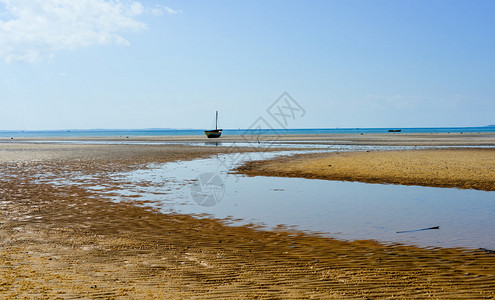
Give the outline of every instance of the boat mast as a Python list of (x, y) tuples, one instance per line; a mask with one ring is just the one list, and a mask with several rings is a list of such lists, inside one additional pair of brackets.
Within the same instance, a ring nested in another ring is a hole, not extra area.
[(215, 130), (219, 130), (218, 129), (217, 127), (219, 126), (217, 126), (218, 120), (218, 111), (216, 111), (216, 121)]

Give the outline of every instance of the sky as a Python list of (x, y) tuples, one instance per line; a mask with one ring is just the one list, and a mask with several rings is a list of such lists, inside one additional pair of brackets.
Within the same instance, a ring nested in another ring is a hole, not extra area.
[(495, 123), (495, 1), (420, 0), (260, 1), (204, 1), (44, 0), (0, 0), (0, 130), (191, 128), (211, 128), (215, 112), (219, 110), (219, 125), (223, 128), (249, 128), (261, 117), (269, 127), (281, 128), (270, 115), (270, 110), (284, 92), (299, 106), (299, 113), (282, 125), (291, 128), (442, 127), (484, 126)]

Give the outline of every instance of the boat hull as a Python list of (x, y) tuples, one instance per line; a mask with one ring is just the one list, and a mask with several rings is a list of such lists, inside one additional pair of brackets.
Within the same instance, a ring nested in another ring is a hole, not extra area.
[(220, 130), (214, 130), (204, 131), (205, 135), (209, 138), (219, 138), (221, 136), (222, 132), (221, 128)]

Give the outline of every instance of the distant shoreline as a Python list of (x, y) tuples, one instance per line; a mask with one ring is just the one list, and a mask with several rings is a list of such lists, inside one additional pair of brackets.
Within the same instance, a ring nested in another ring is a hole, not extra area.
[[(318, 135), (341, 134), (357, 135), (364, 134), (379, 134), (388, 133), (397, 135), (404, 134), (449, 133), (495, 133), (495, 124), (482, 127), (429, 127), (407, 128), (399, 127), (377, 128), (317, 128), (267, 129), (223, 129), (223, 136), (250, 135), (276, 135), (280, 136), (291, 135)], [(22, 138), (35, 137), (39, 138), (60, 137), (105, 137), (170, 136), (204, 136), (204, 129), (154, 129), (75, 129), (53, 130), (0, 130), (0, 138)], [(398, 132), (389, 132), (389, 130), (400, 131)]]
[(379, 133), (357, 134), (352, 133), (344, 134), (299, 134), (271, 135), (234, 135), (224, 134), (221, 138), (209, 139), (202, 135), (148, 135), (94, 136), (61, 136), (39, 137), (0, 137), (0, 143), (52, 143), (97, 144), (134, 144), (138, 143), (161, 144), (171, 143), (190, 144), (197, 143), (220, 146), (220, 145), (237, 147), (242, 146), (247, 146), (251, 143), (262, 146), (263, 144), (273, 146), (278, 144), (293, 145), (326, 145), (360, 145), (383, 146), (426, 146), (457, 147), (468, 146), (495, 147), (495, 130), (494, 132), (470, 133), (466, 132), (424, 133)]

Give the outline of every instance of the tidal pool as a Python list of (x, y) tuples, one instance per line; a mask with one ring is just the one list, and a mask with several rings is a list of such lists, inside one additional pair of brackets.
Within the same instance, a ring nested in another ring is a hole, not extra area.
[[(254, 224), (272, 228), (282, 225), (292, 229), (318, 233), (338, 239), (348, 240), (371, 239), (386, 243), (397, 243), (427, 247), (455, 247), (495, 249), (495, 192), (459, 189), (361, 183), (295, 178), (269, 177), (250, 177), (230, 173), (231, 169), (248, 160), (267, 159), (275, 156), (301, 153), (301, 151), (284, 151), (273, 153), (238, 153), (217, 155), (210, 158), (151, 165), (146, 169), (112, 175), (114, 188), (106, 195), (116, 201), (149, 201), (145, 204), (158, 207), (165, 213), (171, 212), (228, 219), (235, 225)], [(105, 194), (105, 187), (84, 185)], [(440, 229), (412, 231), (436, 226)], [(411, 231), (402, 233), (398, 231)]]

